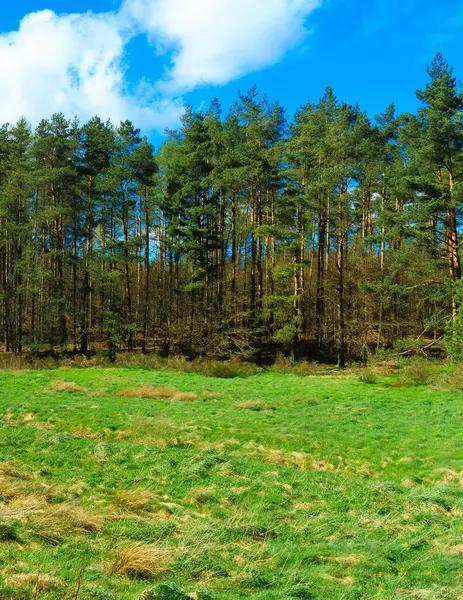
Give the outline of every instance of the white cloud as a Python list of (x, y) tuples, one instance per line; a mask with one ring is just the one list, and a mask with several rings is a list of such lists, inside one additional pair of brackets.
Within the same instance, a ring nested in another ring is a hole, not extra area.
[(307, 33), (305, 26), (307, 16), (320, 4), (320, 0), (126, 0), (121, 13), (134, 21), (142, 32), (146, 32), (154, 45), (168, 51), (174, 49), (172, 60), (163, 88), (174, 91), (191, 89), (202, 84), (224, 84), (240, 76), (275, 63), (283, 57), (286, 51), (296, 46)]
[(91, 13), (60, 16), (49, 10), (28, 14), (21, 22), (18, 31), (0, 35), (0, 122), (15, 122), (20, 116), (26, 116), (33, 124), (55, 112), (62, 112), (69, 116), (78, 115), (82, 120), (98, 114), (105, 118), (111, 118), (115, 123), (130, 117), (140, 126), (150, 129), (162, 129), (176, 122), (182, 110), (182, 102), (167, 98), (156, 99), (145, 86), (143, 95), (129, 93), (126, 88), (125, 73), (123, 64), (125, 47), (127, 39), (121, 31), (118, 17), (112, 13), (96, 15)]
[[(151, 130), (161, 130), (176, 123), (182, 110), (180, 94), (203, 84), (224, 84), (244, 74), (275, 63), (307, 33), (304, 26), (306, 17), (322, 0), (183, 0), (126, 0), (118, 13), (59, 15), (48, 9), (26, 15), (15, 32), (0, 33), (0, 122), (13, 122), (23, 115), (35, 125), (40, 118), (58, 112), (86, 119), (96, 114), (117, 122), (129, 118), (138, 126)], [(129, 39), (143, 32), (154, 48), (167, 54), (166, 74), (162, 81), (141, 84), (135, 91), (129, 89), (125, 70), (126, 50)]]

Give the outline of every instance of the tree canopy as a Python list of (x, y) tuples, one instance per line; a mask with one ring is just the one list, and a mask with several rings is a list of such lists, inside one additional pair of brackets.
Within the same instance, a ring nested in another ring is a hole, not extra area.
[(125, 121), (116, 126), (97, 117), (82, 125), (59, 114), (40, 122), (34, 132), (25, 119), (0, 127), (0, 341), (5, 351), (44, 350), (89, 351), (102, 348), (114, 353), (119, 348), (176, 352), (192, 356), (262, 356), (277, 349), (335, 359), (343, 366), (350, 359), (363, 359), (372, 349), (396, 346), (411, 338), (438, 341), (461, 316), (461, 229), (463, 213), (463, 93), (451, 68), (439, 53), (430, 65), (426, 86), (416, 94), (421, 105), (415, 114), (397, 114), (393, 104), (372, 120), (359, 106), (342, 103), (328, 87), (319, 102), (307, 102), (292, 117), (253, 88), (239, 97), (225, 116), (217, 99), (203, 112), (187, 107), (178, 131), (171, 131), (158, 152), (132, 123)]

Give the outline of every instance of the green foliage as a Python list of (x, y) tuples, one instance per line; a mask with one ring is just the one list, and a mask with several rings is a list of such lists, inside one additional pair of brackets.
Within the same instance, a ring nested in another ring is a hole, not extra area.
[(88, 597), (89, 599), (102, 600), (117, 600), (115, 595), (110, 591), (101, 586), (95, 587), (89, 588), (84, 588), (85, 597)]
[(449, 322), (446, 330), (445, 343), (448, 356), (451, 361), (455, 363), (463, 363), (463, 281), (459, 281), (454, 283), (454, 290), (455, 298), (458, 308), (458, 312), (455, 318)]
[(20, 543), (21, 539), (19, 531), (19, 523), (17, 522), (6, 523), (0, 521), (0, 542), (16, 542)]
[(155, 593), (154, 592), (150, 595), (146, 596), (146, 600), (189, 600), (190, 596), (183, 592), (174, 584), (161, 584), (157, 589)]
[(33, 600), (33, 594), (32, 590), (22, 589), (17, 587), (11, 586), (0, 585), (0, 596), (1, 600)]
[(438, 379), (436, 383), (436, 388), (440, 389), (459, 392), (463, 392), (463, 373), (459, 365), (457, 365), (451, 369), (444, 371)]
[[(271, 354), (280, 346), (296, 355), (307, 350), (321, 360), (338, 358), (339, 365), (366, 358), (374, 348), (396, 348), (407, 355), (441, 352), (443, 331), (456, 309), (452, 289), (461, 277), (461, 223), (463, 192), (463, 102), (460, 83), (439, 53), (428, 69), (428, 83), (417, 93), (421, 104), (416, 114), (398, 115), (393, 104), (372, 120), (357, 106), (341, 101), (328, 86), (319, 100), (308, 102), (288, 119), (282, 106), (252, 88), (241, 94), (225, 116), (217, 99), (205, 111), (186, 107), (178, 131), (170, 131), (158, 153), (131, 121), (113, 124), (94, 117), (82, 125), (57, 113), (31, 130), (26, 120), (0, 127), (0, 332), (7, 352), (46, 352), (54, 356), (74, 351), (87, 355), (105, 348), (114, 363), (118, 354), (138, 350), (221, 360)], [(461, 360), (459, 319), (448, 327), (446, 343), (451, 360)]]
[(286, 325), (279, 329), (273, 334), (272, 339), (275, 343), (280, 344), (287, 346), (291, 346), (296, 339), (298, 334), (298, 328), (292, 325)]
[(376, 373), (370, 370), (366, 370), (360, 374), (359, 379), (361, 382), (367, 384), (372, 385), (377, 384), (378, 380)]
[(411, 359), (402, 369), (401, 374), (404, 381), (412, 384), (413, 385), (427, 385), (436, 380), (436, 367), (428, 361), (421, 359)]
[(197, 371), (209, 377), (213, 377), (229, 379), (239, 377), (245, 377), (256, 373), (257, 368), (250, 363), (240, 362), (236, 360), (230, 361), (215, 361), (207, 360), (199, 363), (197, 369)]

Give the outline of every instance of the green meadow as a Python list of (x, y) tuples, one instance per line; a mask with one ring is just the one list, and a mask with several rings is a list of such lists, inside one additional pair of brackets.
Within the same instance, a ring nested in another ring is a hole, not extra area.
[(360, 377), (356, 373), (307, 376), (265, 370), (232, 378), (216, 378), (199, 373), (146, 370), (137, 367), (0, 371), (0, 599), (200, 600), (383, 599), (463, 599), (463, 393), (444, 382), (419, 385), (396, 374)]

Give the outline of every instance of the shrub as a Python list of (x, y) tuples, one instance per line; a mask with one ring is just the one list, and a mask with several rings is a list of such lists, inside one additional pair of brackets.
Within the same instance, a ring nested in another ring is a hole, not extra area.
[(26, 358), (26, 356), (7, 353), (2, 352), (0, 355), (0, 369), (17, 370), (27, 370), (31, 367)]
[(311, 376), (326, 372), (326, 367), (321, 366), (319, 363), (312, 361), (311, 362), (305, 361), (295, 361), (293, 356), (286, 357), (283, 353), (279, 352), (276, 356), (275, 360), (270, 370), (282, 373), (288, 373), (301, 376)]
[(386, 348), (380, 347), (371, 352), (368, 357), (368, 364), (378, 364), (385, 363), (390, 365), (395, 366), (399, 357), (396, 350), (391, 348)]
[(377, 376), (373, 371), (367, 370), (366, 369), (359, 377), (359, 379), (362, 383), (372, 385), (377, 383)]
[(271, 370), (281, 373), (286, 372), (288, 368), (295, 361), (292, 361), (285, 356), (282, 352), (278, 352), (272, 365)]
[(463, 369), (456, 367), (450, 371), (443, 374), (439, 379), (437, 383), (437, 388), (439, 389), (462, 392), (463, 390)]
[(459, 368), (461, 369), (455, 369), (452, 371), (450, 381), (451, 381), (452, 389), (456, 390), (457, 391), (463, 391), (463, 369)]
[(299, 361), (289, 366), (288, 372), (294, 375), (301, 376), (313, 376), (319, 374), (324, 370), (320, 365), (320, 364), (315, 362)]
[(414, 385), (429, 385), (435, 378), (435, 369), (432, 364), (425, 360), (414, 360), (402, 369), (402, 377), (407, 384), (409, 382)]
[(224, 378), (231, 378), (244, 377), (255, 374), (258, 370), (253, 364), (236, 361), (229, 361), (225, 362), (217, 361), (208, 361), (210, 360), (198, 363), (197, 371), (209, 377)]

